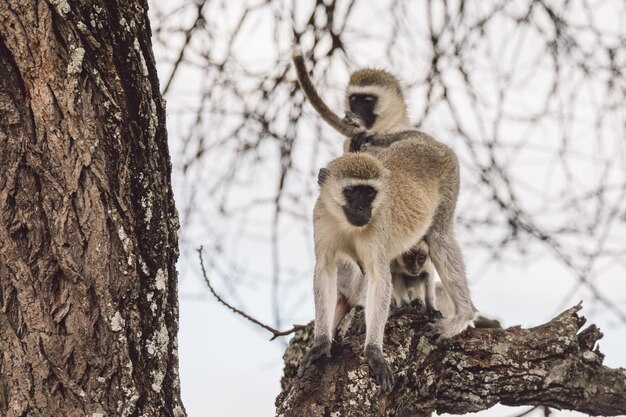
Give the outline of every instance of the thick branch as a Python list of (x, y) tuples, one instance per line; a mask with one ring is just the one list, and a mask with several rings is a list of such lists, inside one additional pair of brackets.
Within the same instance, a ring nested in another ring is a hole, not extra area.
[(422, 334), (427, 319), (414, 310), (388, 320), (385, 337), (385, 352), (396, 374), (396, 385), (390, 393), (383, 393), (370, 377), (367, 365), (362, 359), (363, 339), (363, 314), (358, 310), (344, 320), (332, 350), (332, 359), (327, 363), (309, 367), (301, 379), (295, 376), (298, 364), (312, 337), (312, 325), (295, 335), (284, 355), (285, 366), (281, 392), (276, 401), (279, 416), (323, 416), (328, 415), (355, 416), (401, 416), (432, 412), (459, 414), (484, 410), (498, 403), (509, 405), (544, 405), (559, 409), (571, 409), (594, 415), (626, 415), (626, 369), (609, 369), (602, 365), (603, 356), (594, 345), (602, 335), (594, 325), (578, 333), (586, 319), (577, 315), (580, 305), (568, 310), (544, 325), (529, 329), (472, 329), (453, 339), (436, 345)]

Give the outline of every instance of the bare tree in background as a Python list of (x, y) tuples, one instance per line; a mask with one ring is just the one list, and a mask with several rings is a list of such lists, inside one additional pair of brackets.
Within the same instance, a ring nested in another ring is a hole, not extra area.
[[(283, 314), (293, 315), (310, 278), (310, 264), (280, 255), (294, 242), (303, 254), (310, 240), (309, 219), (316, 186), (313, 176), (329, 157), (339, 154), (341, 141), (337, 134), (321, 124), (295, 84), (290, 58), (294, 41), (313, 53), (311, 70), (327, 99), (339, 110), (342, 106), (341, 88), (349, 70), (374, 63), (386, 65), (405, 80), (415, 125), (450, 145), (461, 155), (463, 188), (457, 213), (459, 234), (468, 257), (484, 259), (486, 267), (545, 255), (560, 262), (573, 278), (565, 305), (579, 287), (585, 287), (601, 305), (626, 322), (626, 312), (604, 295), (596, 280), (606, 269), (626, 270), (626, 242), (618, 237), (626, 233), (626, 125), (623, 105), (626, 100), (626, 5), (620, 1), (593, 2), (587, 1), (542, 2), (477, 1), (373, 2), (355, 0), (304, 2), (275, 1), (241, 3), (192, 1), (169, 7), (155, 3), (155, 38), (168, 75), (162, 84), (165, 95), (176, 82), (192, 77), (197, 88), (185, 94), (186, 101), (171, 96), (169, 112), (181, 116), (176, 127), (184, 139), (174, 154), (190, 200), (181, 202), (182, 222), (202, 229), (182, 236), (185, 243), (211, 242), (210, 274), (222, 277), (229, 288), (258, 274), (238, 260), (239, 253), (270, 241), (273, 267), (268, 279), (274, 288), (275, 323), (279, 325)], [(260, 225), (252, 219), (261, 216), (268, 220)], [(294, 237), (294, 227), (303, 233)], [(294, 301), (282, 306), (283, 299)]]
[[(294, 42), (312, 53), (309, 61), (317, 84), (334, 109), (342, 109), (342, 90), (349, 71), (361, 66), (384, 65), (404, 80), (415, 125), (456, 149), (462, 163), (462, 189), (457, 214), (458, 235), (467, 258), (483, 260), (477, 276), (488, 268), (546, 259), (558, 263), (571, 278), (571, 286), (555, 304), (568, 305), (581, 290), (597, 308), (608, 311), (622, 326), (626, 321), (626, 311), (599, 281), (605, 274), (622, 275), (626, 272), (626, 126), (624, 110), (626, 99), (626, 4), (621, 1), (369, 1), (361, 0), (301, 2), (277, 1), (264, 2), (182, 1), (175, 5), (154, 4), (155, 39), (168, 74), (162, 84), (183, 141), (175, 145), (174, 160), (184, 179), (180, 187), (189, 200), (179, 202), (183, 225), (190, 226), (182, 236), (183, 251), (207, 244), (209, 275), (219, 277), (237, 303), (237, 287), (262, 279), (272, 287), (275, 326), (296, 317), (303, 300), (309, 299), (312, 264), (310, 214), (317, 187), (313, 177), (324, 162), (340, 153), (340, 137), (320, 122), (296, 86), (289, 58)], [(251, 265), (245, 253), (260, 251), (271, 264)], [(169, 94), (179, 81), (182, 89), (176, 96)]]

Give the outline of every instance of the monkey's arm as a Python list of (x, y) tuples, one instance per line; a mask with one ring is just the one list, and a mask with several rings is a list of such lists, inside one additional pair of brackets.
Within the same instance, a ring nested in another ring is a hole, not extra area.
[(363, 320), (363, 311), (357, 311), (341, 342), (333, 351), (333, 358), (324, 368), (317, 368), (303, 378), (296, 378), (295, 371), (310, 340), (312, 328), (296, 333), (284, 355), (284, 374), (281, 382), (282, 392), (276, 400), (276, 414), (286, 417), (299, 416), (325, 416), (334, 413), (343, 416), (391, 416), (420, 415), (435, 411), (439, 413), (464, 414), (487, 409), (499, 402), (506, 405), (546, 406), (574, 410), (591, 415), (626, 415), (626, 370), (613, 369), (602, 365), (604, 355), (595, 347), (602, 334), (594, 324), (580, 331), (586, 320), (577, 313), (581, 307), (575, 306), (547, 323), (533, 328), (485, 329), (470, 329), (458, 337), (437, 345), (423, 335), (428, 316), (413, 310), (389, 320), (385, 334), (386, 353), (399, 376), (392, 393), (383, 393), (372, 385), (366, 364), (361, 360), (362, 334), (358, 330)]
[(393, 372), (383, 354), (383, 338), (392, 296), (392, 279), (389, 267), (389, 261), (385, 259), (366, 265), (367, 292), (366, 296), (365, 313), (366, 330), (364, 355), (377, 382), (381, 387), (383, 391), (391, 391), (395, 380)]
[(302, 51), (296, 50), (293, 55), (293, 60), (296, 71), (299, 84), (313, 107), (319, 113), (322, 118), (341, 134), (347, 137), (351, 137), (363, 131), (363, 128), (358, 127), (348, 123), (331, 110), (321, 98), (313, 85), (306, 68)]
[(426, 135), (419, 131), (415, 130), (408, 130), (394, 133), (382, 134), (376, 134), (371, 137), (367, 143), (369, 145), (379, 147), (388, 147), (392, 145), (392, 144), (401, 140), (419, 137)]
[(333, 324), (338, 292), (337, 291), (337, 280), (336, 263), (331, 263), (325, 254), (316, 253), (316, 263), (314, 277), (315, 326), (315, 332), (314, 341), (304, 358), (298, 372), (300, 376), (314, 362), (324, 357), (330, 358), (331, 354), (331, 345), (334, 331)]

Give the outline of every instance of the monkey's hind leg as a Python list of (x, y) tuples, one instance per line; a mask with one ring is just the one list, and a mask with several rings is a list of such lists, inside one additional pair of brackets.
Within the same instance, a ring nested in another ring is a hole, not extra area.
[(380, 384), (383, 391), (390, 391), (394, 383), (394, 376), (390, 367), (383, 354), (383, 344), (384, 330), (388, 315), (392, 294), (391, 275), (388, 267), (389, 263), (380, 263), (366, 272), (366, 276), (368, 283), (365, 310), (366, 332), (364, 355), (377, 383)]
[(427, 276), (424, 283), (426, 309), (426, 313), (429, 315), (430, 319), (439, 320), (443, 318), (442, 313), (437, 309), (437, 305), (436, 288), (434, 278), (434, 267), (431, 260), (428, 259), (424, 268), (428, 275)]
[(411, 300), (409, 296), (409, 290), (406, 285), (404, 280), (402, 274), (398, 273), (394, 273), (392, 276), (393, 298), (394, 302), (394, 307), (397, 309), (410, 305)]
[(331, 358), (331, 343), (334, 330), (333, 326), (334, 316), (337, 300), (337, 279), (336, 266), (325, 257), (318, 257), (315, 268), (314, 285), (315, 317), (314, 335), (314, 340), (312, 345), (305, 355), (298, 371), (298, 376), (302, 376), (307, 367), (322, 357)]
[(460, 248), (451, 233), (441, 233), (437, 231), (430, 231), (427, 236), (427, 242), (430, 248), (430, 255), (444, 287), (455, 307), (455, 314), (444, 318), (431, 325), (433, 332), (444, 338), (450, 338), (460, 333), (473, 323), (474, 314), (477, 311), (472, 302), (465, 272), (465, 268)]

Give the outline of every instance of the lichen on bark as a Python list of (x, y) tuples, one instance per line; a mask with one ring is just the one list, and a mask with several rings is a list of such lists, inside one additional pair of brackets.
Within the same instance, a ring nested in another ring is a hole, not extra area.
[(595, 345), (602, 334), (594, 324), (580, 331), (586, 319), (578, 315), (580, 305), (566, 311), (544, 325), (522, 330), (519, 326), (506, 329), (470, 329), (455, 338), (437, 343), (425, 335), (423, 329), (429, 318), (414, 310), (390, 318), (385, 331), (385, 353), (396, 374), (396, 382), (392, 391), (386, 394), (375, 384), (362, 357), (364, 330), (362, 310), (354, 312), (342, 324), (332, 350), (332, 357), (328, 362), (312, 366), (298, 379), (295, 372), (312, 338), (312, 325), (295, 334), (284, 354), (284, 371), (281, 383), (282, 391), (276, 399), (277, 416), (396, 416), (427, 415), (431, 412), (461, 414), (483, 410), (499, 403), (507, 405), (542, 405), (560, 409), (568, 409), (596, 415), (626, 415), (626, 369), (609, 369), (602, 365), (603, 356)]
[(164, 104), (161, 95), (152, 52), (146, 2), (70, 1), (8, 1), (0, 3), (0, 228), (0, 416), (80, 416), (98, 413), (108, 416), (185, 416), (180, 397), (177, 350), (178, 313), (176, 264), (178, 222), (171, 187)]

